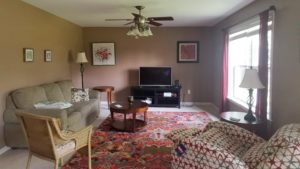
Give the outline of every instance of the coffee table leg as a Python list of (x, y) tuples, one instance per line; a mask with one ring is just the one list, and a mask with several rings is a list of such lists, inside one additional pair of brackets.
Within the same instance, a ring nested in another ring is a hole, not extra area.
[(126, 112), (124, 115), (124, 130), (126, 130), (126, 125), (127, 127), (126, 122)]
[(144, 114), (144, 121), (146, 125), (147, 123), (147, 117), (148, 119), (147, 115), (147, 111), (145, 111)]

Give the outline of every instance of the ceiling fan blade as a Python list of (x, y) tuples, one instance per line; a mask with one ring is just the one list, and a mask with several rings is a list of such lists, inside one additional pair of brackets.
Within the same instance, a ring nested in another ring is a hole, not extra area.
[(135, 17), (139, 17), (141, 15), (134, 13), (131, 14)]
[(163, 21), (169, 21), (174, 20), (174, 18), (169, 16), (165, 17), (148, 17), (148, 20)]
[(134, 23), (134, 21), (130, 21), (132, 22), (129, 22), (123, 25), (128, 25)]
[(148, 23), (155, 26), (161, 26), (163, 24), (150, 20)]
[(132, 21), (132, 19), (105, 19), (105, 21)]

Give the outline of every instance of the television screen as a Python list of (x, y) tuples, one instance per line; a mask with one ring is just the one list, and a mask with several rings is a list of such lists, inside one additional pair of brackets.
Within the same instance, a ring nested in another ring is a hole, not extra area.
[(170, 86), (172, 82), (171, 77), (171, 67), (140, 67), (139, 74), (139, 82), (141, 86)]

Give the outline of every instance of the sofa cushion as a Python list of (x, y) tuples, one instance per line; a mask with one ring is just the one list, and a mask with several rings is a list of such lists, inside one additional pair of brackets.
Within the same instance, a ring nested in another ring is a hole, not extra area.
[(96, 118), (97, 118), (99, 111), (99, 100), (95, 99), (90, 99), (89, 101), (79, 102), (73, 103), (72, 109), (73, 107), (73, 111), (77, 111), (81, 112), (82, 116), (82, 120), (84, 121), (85, 125), (90, 124)]
[(71, 89), (73, 86), (71, 80), (66, 80), (62, 81), (59, 81), (55, 83), (60, 87), (60, 88), (64, 97), (64, 100), (70, 102), (71, 102)]
[(263, 160), (262, 157), (264, 151), (267, 145), (267, 142), (262, 142), (264, 143), (259, 143), (250, 148), (242, 158), (249, 167), (250, 168), (257, 168), (258, 164)]
[(300, 168), (300, 124), (290, 124), (284, 126), (277, 131), (270, 139), (267, 143), (266, 147), (264, 150), (262, 157), (263, 161), (262, 160), (258, 166), (258, 168)]
[(242, 157), (247, 151), (250, 147), (250, 146), (251, 145), (242, 143), (240, 140), (234, 138), (229, 135), (225, 134), (224, 133), (223, 131), (217, 128), (212, 128), (207, 131), (202, 133), (200, 136), (200, 137), (203, 142), (207, 142), (221, 149), (225, 150), (225, 151), (238, 157)]
[[(75, 127), (77, 123), (78, 125), (82, 119), (82, 115), (81, 112), (75, 111), (71, 112), (68, 112), (67, 123), (68, 124), (67, 128), (71, 127), (69, 126), (74, 126), (75, 124)], [(78, 127), (78, 128), (82, 128), (80, 127), (82, 126)]]
[(65, 101), (64, 96), (60, 88), (57, 84), (53, 83), (47, 83), (49, 84), (44, 84), (40, 86), (43, 87), (45, 91), (48, 101), (53, 102), (61, 102)]
[(44, 88), (43, 88), (39, 86), (34, 86), (36, 87), (30, 87), (18, 89), (13, 92), (12, 95), (13, 100), (17, 108), (21, 109), (25, 109), (34, 108), (33, 104), (40, 102), (48, 101), (47, 98)]

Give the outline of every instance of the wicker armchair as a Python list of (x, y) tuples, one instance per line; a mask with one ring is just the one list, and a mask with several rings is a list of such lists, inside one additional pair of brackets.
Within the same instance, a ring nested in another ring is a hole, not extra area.
[[(216, 121), (210, 123), (200, 132), (195, 129), (187, 129), (179, 131), (174, 131), (166, 136), (173, 140), (175, 144), (174, 150), (172, 152), (172, 169), (183, 169), (187, 168), (196, 169), (216, 169), (220, 168), (235, 169), (237, 168), (242, 169), (254, 169), (259, 168), (263, 169), (266, 168), (270, 169), (285, 168), (300, 168), (300, 124), (292, 124), (286, 125), (281, 128), (267, 141), (266, 141), (252, 133), (239, 127), (225, 122)], [(178, 148), (184, 149), (183, 153), (178, 153)], [(174, 133), (183, 137), (173, 137)], [(185, 134), (181, 134), (182, 131)]]
[(68, 154), (77, 150), (80, 150), (88, 155), (88, 168), (91, 169), (91, 140), (92, 126), (89, 126), (77, 132), (67, 131), (61, 131), (59, 125), (60, 123), (58, 119), (50, 117), (37, 115), (36, 114), (22, 113), (19, 112), (15, 115), (20, 119), (22, 126), (28, 145), (29, 150), (29, 154), (26, 169), (30, 168), (30, 163), (32, 155), (36, 156), (45, 160), (54, 161), (55, 165), (55, 169), (57, 169), (60, 162), (63, 163), (63, 157)]

